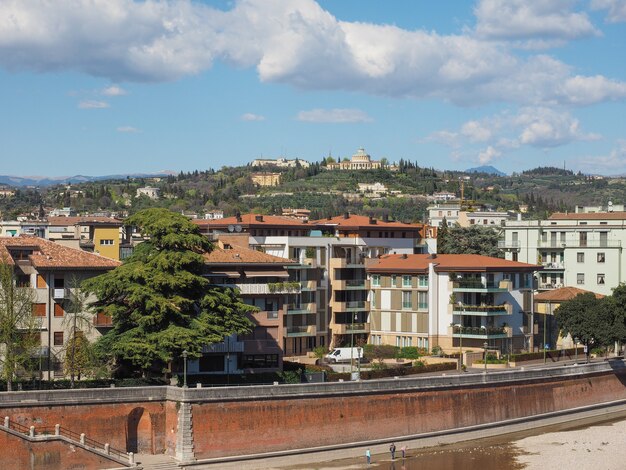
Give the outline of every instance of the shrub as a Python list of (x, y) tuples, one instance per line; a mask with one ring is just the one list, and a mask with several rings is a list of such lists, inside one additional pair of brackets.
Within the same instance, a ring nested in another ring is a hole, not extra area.
[(432, 348), (432, 352), (431, 352), (433, 356), (441, 356), (443, 355), (443, 351), (441, 347), (437, 345)]
[(417, 359), (421, 356), (419, 349), (416, 347), (404, 347), (400, 349), (398, 357), (402, 358), (411, 359)]

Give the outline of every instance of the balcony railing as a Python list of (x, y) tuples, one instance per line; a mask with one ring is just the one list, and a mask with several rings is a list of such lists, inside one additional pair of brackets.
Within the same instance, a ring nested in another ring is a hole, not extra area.
[(301, 326), (288, 326), (284, 328), (284, 336), (289, 337), (315, 336), (317, 332), (315, 325), (305, 325)]
[(333, 333), (338, 334), (369, 333), (370, 329), (370, 323), (349, 323), (347, 324), (335, 324), (333, 328)]
[(521, 247), (521, 243), (520, 241), (510, 240), (499, 240), (498, 243), (498, 248), (506, 250), (508, 249), (515, 250), (519, 250)]
[(466, 315), (470, 316), (470, 315), (478, 313), (478, 314), (495, 315), (507, 315), (512, 313), (512, 307), (510, 304), (496, 305), (470, 305), (464, 304), (460, 306), (457, 304), (453, 304), (453, 311), (455, 314)]
[(544, 270), (563, 270), (565, 269), (564, 264), (563, 262), (542, 262), (541, 264), (544, 268)]
[(539, 289), (542, 290), (547, 290), (558, 289), (564, 287), (563, 283), (559, 282), (560, 283), (539, 283)]
[(316, 313), (316, 303), (303, 303), (299, 304), (293, 303), (287, 305), (287, 314), (311, 314)]
[(364, 279), (354, 279), (352, 280), (347, 280), (346, 279), (345, 284), (347, 288), (365, 288), (366, 286), (366, 280)]
[(484, 283), (479, 279), (461, 279), (453, 282), (453, 290), (481, 290), (498, 291), (502, 292), (511, 290), (512, 285), (511, 281), (507, 280), (503, 280), (499, 282), (490, 282)]
[(621, 247), (621, 240), (569, 240), (562, 241), (544, 240), (546, 241), (539, 240), (536, 245), (540, 248), (613, 248), (617, 248)]
[(455, 325), (450, 327), (452, 335), (455, 337), (482, 338), (504, 338), (512, 336), (512, 329), (509, 327), (462, 327), (459, 325)]
[(225, 341), (223, 342), (210, 344), (202, 346), (202, 353), (215, 353), (238, 352), (244, 352), (244, 342), (240, 341)]

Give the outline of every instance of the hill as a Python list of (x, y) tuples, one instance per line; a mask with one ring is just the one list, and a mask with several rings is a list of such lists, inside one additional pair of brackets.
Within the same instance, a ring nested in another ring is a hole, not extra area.
[(464, 171), (467, 173), (481, 173), (494, 175), (499, 176), (508, 176), (503, 172), (490, 165), (485, 165), (487, 166), (482, 166), (471, 168)]

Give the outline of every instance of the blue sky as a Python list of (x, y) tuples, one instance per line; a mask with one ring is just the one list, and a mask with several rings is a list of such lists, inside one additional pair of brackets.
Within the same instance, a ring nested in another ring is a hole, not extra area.
[(441, 169), (462, 169), (489, 163), (508, 173), (547, 164), (607, 176), (626, 172), (626, 0), (481, 0), (471, 1), (277, 0), (136, 1), (128, 0), (0, 0), (0, 174), (57, 176), (191, 170), (245, 164), (258, 157), (283, 157), (318, 161), (325, 156), (348, 157), (363, 145), (373, 159), (408, 160)]

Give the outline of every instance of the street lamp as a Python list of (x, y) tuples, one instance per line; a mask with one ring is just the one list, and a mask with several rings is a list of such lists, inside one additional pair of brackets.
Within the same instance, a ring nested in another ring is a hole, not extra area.
[(184, 373), (183, 377), (184, 379), (183, 384), (183, 388), (187, 388), (187, 362), (188, 352), (187, 350), (183, 350), (182, 354), (184, 363)]
[(487, 370), (487, 354), (488, 342), (484, 342), (484, 371), (486, 374)]
[(459, 338), (459, 370), (462, 371), (463, 365), (463, 352), (462, 347), (463, 327), (463, 318), (464, 308), (463, 303), (460, 301), (458, 302), (460, 319)]
[(354, 347), (354, 321), (357, 317), (358, 313), (356, 312), (352, 315), (351, 328), (351, 348), (350, 375), (350, 379), (353, 380), (353, 365), (354, 357), (353, 359)]

